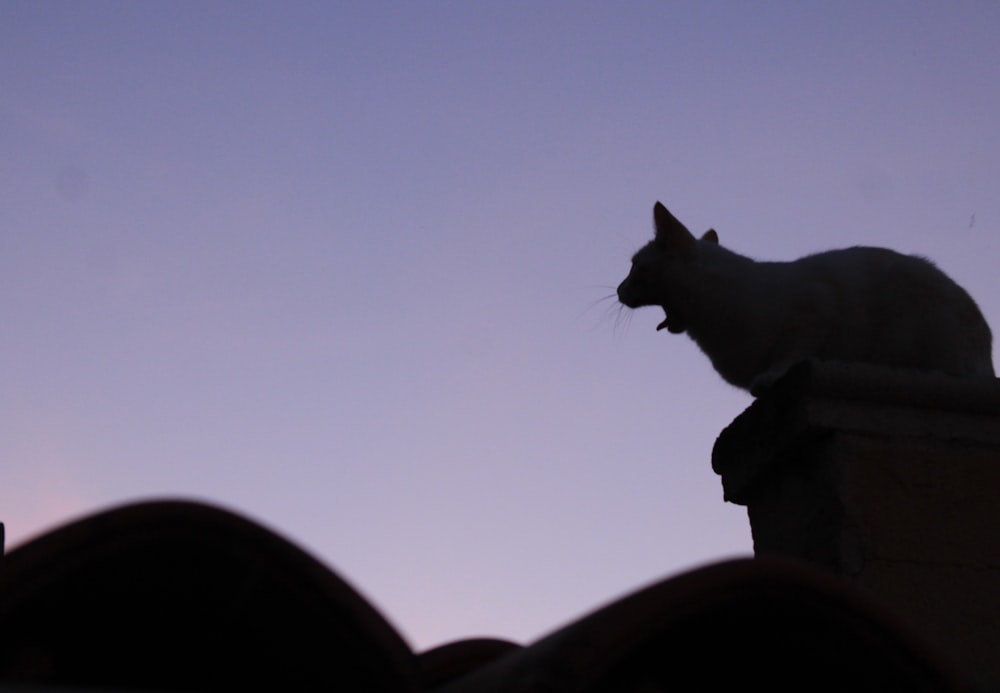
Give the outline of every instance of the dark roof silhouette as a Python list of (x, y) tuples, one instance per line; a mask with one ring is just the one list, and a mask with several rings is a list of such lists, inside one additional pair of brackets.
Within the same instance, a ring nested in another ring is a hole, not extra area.
[(960, 688), (946, 666), (880, 608), (836, 578), (790, 562), (754, 559), (720, 563), (651, 585), (594, 612), (525, 647), (499, 640), (470, 638), (419, 654), (412, 652), (395, 630), (357, 591), (322, 564), (277, 534), (231, 512), (194, 502), (157, 501), (124, 506), (86, 517), (15, 548), (0, 562), (0, 683), (166, 690), (286, 690), (491, 692), (510, 691), (641, 691), (720, 690), (765, 686), (767, 690), (942, 691)]

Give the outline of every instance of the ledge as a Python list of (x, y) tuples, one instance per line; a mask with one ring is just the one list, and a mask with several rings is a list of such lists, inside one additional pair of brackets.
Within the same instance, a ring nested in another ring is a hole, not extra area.
[(725, 500), (747, 506), (761, 483), (785, 465), (807, 456), (810, 448), (834, 432), (868, 433), (896, 437), (934, 438), (1000, 447), (1000, 379), (958, 378), (940, 374), (859, 364), (809, 361), (797, 365), (721, 432), (713, 448), (712, 467), (721, 476)]

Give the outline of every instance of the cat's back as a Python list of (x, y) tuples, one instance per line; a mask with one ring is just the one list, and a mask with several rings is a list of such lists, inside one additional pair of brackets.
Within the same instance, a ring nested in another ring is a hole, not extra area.
[(866, 303), (878, 305), (880, 298), (900, 309), (899, 301), (909, 300), (919, 303), (946, 296), (953, 300), (962, 297), (962, 302), (974, 303), (966, 291), (928, 259), (922, 256), (905, 254), (886, 248), (870, 246), (853, 246), (809, 255), (791, 263), (798, 278), (812, 278), (814, 282), (830, 284), (844, 294), (858, 292), (863, 295)]
[(855, 277), (859, 278), (877, 277), (880, 271), (890, 271), (893, 267), (906, 266), (917, 272), (926, 271), (933, 275), (940, 272), (932, 262), (920, 256), (904, 254), (887, 248), (871, 246), (852, 246), (844, 248), (829, 250), (808, 255), (792, 263), (812, 272), (819, 272), (824, 275), (832, 274), (844, 277)]
[(870, 360), (941, 371), (955, 375), (993, 376), (991, 330), (977, 304), (968, 292), (927, 258), (878, 247), (856, 246), (807, 256), (796, 263), (803, 276), (811, 276), (835, 297), (844, 328), (863, 329), (870, 338), (867, 348), (874, 354)]

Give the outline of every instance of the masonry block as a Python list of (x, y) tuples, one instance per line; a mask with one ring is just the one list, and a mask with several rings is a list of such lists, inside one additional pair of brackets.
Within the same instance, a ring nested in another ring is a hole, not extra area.
[(863, 365), (809, 362), (796, 367), (721, 432), (713, 451), (713, 468), (721, 475), (725, 500), (747, 506), (756, 555), (794, 558), (834, 573), (876, 597), (983, 686), (1000, 685), (1000, 380), (968, 379)]

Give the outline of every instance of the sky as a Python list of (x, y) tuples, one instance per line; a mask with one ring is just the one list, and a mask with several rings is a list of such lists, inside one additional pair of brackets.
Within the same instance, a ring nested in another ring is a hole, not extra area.
[(634, 252), (652, 237), (652, 205), (659, 199), (697, 235), (714, 226), (724, 246), (758, 259), (785, 260), (831, 248), (865, 243), (928, 256), (971, 292), (992, 324), (1000, 322), (996, 261), (1000, 248), (1000, 4), (993, 2), (417, 2), (64, 2), (0, 0), (0, 512), (10, 548), (72, 519), (123, 503), (158, 498), (191, 498), (239, 512), (294, 542), (352, 583), (418, 651), (458, 638), (492, 635), (526, 643), (645, 585), (703, 565), (753, 552), (745, 508), (725, 503), (709, 457), (717, 434), (753, 400), (722, 381), (688, 337), (654, 331), (662, 311), (622, 309), (613, 296)]

